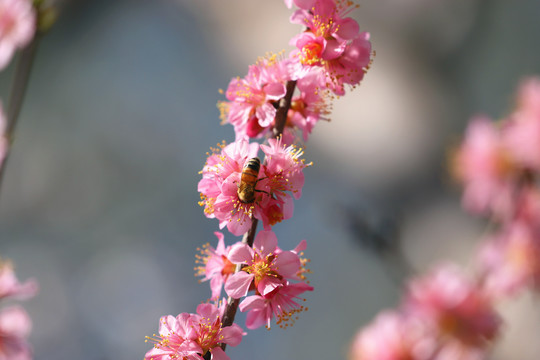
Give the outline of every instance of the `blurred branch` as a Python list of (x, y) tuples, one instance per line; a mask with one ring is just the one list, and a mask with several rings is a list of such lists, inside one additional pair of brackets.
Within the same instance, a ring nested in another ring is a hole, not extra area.
[(416, 272), (403, 255), (399, 233), (399, 227), (396, 218), (378, 210), (372, 206), (352, 206), (342, 205), (338, 207), (339, 219), (345, 223), (345, 226), (353, 236), (355, 241), (363, 248), (383, 261), (386, 270), (391, 278), (397, 285), (401, 285), (402, 281), (407, 277)]
[(13, 78), (7, 110), (7, 123), (5, 135), (7, 142), (6, 152), (3, 161), (0, 166), (0, 190), (2, 185), (6, 168), (14, 138), (14, 134), (28, 85), (31, 72), (41, 35), (40, 33), (36, 33), (36, 34), (28, 46), (21, 51), (17, 60), (14, 78)]

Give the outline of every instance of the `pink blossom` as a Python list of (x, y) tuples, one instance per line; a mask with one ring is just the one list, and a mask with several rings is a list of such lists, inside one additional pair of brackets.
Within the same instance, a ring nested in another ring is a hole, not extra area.
[(504, 132), (504, 139), (506, 144), (514, 159), (522, 166), (536, 171), (540, 171), (540, 156), (537, 155), (540, 153), (540, 78), (530, 78), (523, 82), (520, 87), (517, 100), (518, 105), (516, 109), (510, 116), (508, 125)]
[(260, 58), (256, 64), (250, 66), (246, 77), (232, 79), (226, 92), (226, 96), (229, 101), (220, 103), (222, 122), (233, 124), (237, 140), (253, 137), (260, 137), (272, 129), (276, 114), (275, 104), (286, 95), (286, 82), (291, 79), (291, 61), (287, 59), (281, 59), (277, 54), (266, 58)]
[(217, 300), (220, 296), (222, 287), (230, 275), (234, 273), (236, 267), (228, 258), (231, 247), (229, 246), (225, 247), (224, 240), (224, 235), (220, 232), (213, 233), (218, 237), (218, 244), (216, 248), (209, 246), (209, 244), (204, 245), (201, 251), (201, 255), (197, 257), (197, 262), (203, 265), (196, 268), (198, 276), (203, 276), (202, 281), (210, 280), (210, 285), (212, 292), (212, 298), (210, 299)]
[(463, 198), (464, 207), (468, 210), (477, 213), (487, 213), (492, 212), (498, 215), (510, 213), (512, 187), (509, 179), (516, 168), (501, 138), (501, 134), (488, 118), (482, 117), (477, 117), (472, 120), (467, 129), (464, 141), (457, 153), (454, 162), (454, 171), (457, 176), (464, 184), (465, 188)]
[(36, 15), (31, 1), (27, 0), (0, 0), (0, 71), (5, 68), (11, 59), (15, 51), (24, 47), (30, 42), (34, 35), (36, 23)]
[(349, 360), (432, 360), (436, 346), (436, 340), (427, 330), (422, 322), (395, 311), (386, 311), (379, 314), (373, 322), (357, 334), (352, 343), (349, 356)]
[(313, 287), (301, 282), (292, 284), (286, 282), (265, 295), (254, 295), (246, 297), (239, 306), (240, 311), (247, 312), (246, 325), (247, 329), (255, 329), (265, 324), (268, 329), (272, 320), (275, 315), (277, 319), (277, 324), (281, 327), (287, 327), (294, 323), (297, 314), (308, 309), (298, 302), (306, 300), (298, 296), (306, 291), (312, 291)]
[(238, 200), (237, 189), (243, 167), (246, 161), (256, 156), (259, 145), (255, 143), (250, 144), (246, 141), (238, 141), (222, 147), (221, 149), (214, 149), (214, 153), (209, 156), (202, 172), (203, 179), (198, 183), (198, 190), (201, 194), (202, 201), (198, 204), (205, 207), (204, 212), (207, 217), (212, 218), (217, 217), (220, 222), (220, 228), (227, 227), (234, 235), (240, 235), (246, 232), (251, 225), (251, 217), (254, 207), (250, 204), (243, 204)]
[(268, 230), (276, 223), (291, 217), (293, 212), (293, 197), (299, 199), (304, 181), (303, 170), (307, 165), (299, 158), (303, 151), (292, 147), (283, 147), (280, 141), (269, 139), (270, 146), (264, 146), (263, 150), (267, 156), (265, 164), (261, 165), (255, 191), (255, 200), (250, 203), (243, 203), (238, 197), (238, 192), (243, 166), (249, 159), (255, 156), (258, 144), (249, 145), (246, 141), (238, 141), (223, 148), (220, 153), (211, 154), (202, 172), (203, 178), (199, 183), (198, 187), (202, 199), (200, 205), (205, 207), (205, 213), (207, 217), (219, 219), (221, 228), (226, 226), (233, 235), (242, 235), (250, 228), (253, 217), (262, 220), (264, 228)]
[(538, 229), (534, 230), (527, 224), (522, 221), (511, 223), (506, 229), (493, 239), (488, 240), (480, 251), (480, 262), (481, 268), (484, 278), (484, 286), (487, 292), (493, 296), (497, 297), (513, 295), (526, 288), (531, 287), (537, 290), (540, 288), (540, 242)]
[(242, 270), (230, 276), (225, 286), (225, 290), (229, 296), (236, 299), (245, 296), (253, 285), (257, 292), (263, 296), (268, 294), (286, 283), (286, 279), (296, 279), (301, 269), (301, 263), (297, 253), (290, 251), (282, 251), (276, 252), (277, 248), (277, 236), (271, 231), (260, 231), (257, 235), (254, 241), (253, 248), (243, 243), (238, 243), (233, 245), (229, 253), (229, 260), (235, 264), (243, 264)]
[(338, 95), (342, 95), (345, 93), (344, 84), (355, 86), (359, 84), (367, 71), (371, 62), (371, 48), (370, 35), (366, 32), (362, 32), (358, 37), (350, 42), (344, 49), (340, 56), (334, 59), (330, 59), (326, 62), (325, 69), (328, 79), (328, 87)]
[(24, 309), (18, 306), (14, 306), (0, 310), (0, 360), (28, 360), (32, 359), (32, 351), (30, 346), (27, 341), (27, 338), (30, 332), (32, 326), (30, 318)]
[(265, 168), (265, 173), (269, 180), (271, 189), (274, 194), (278, 192), (282, 193), (286, 191), (291, 192), (294, 198), (298, 199), (301, 197), (304, 180), (303, 169), (312, 164), (306, 164), (304, 159), (299, 159), (303, 153), (303, 150), (293, 145), (283, 146), (281, 139), (268, 139), (268, 145), (261, 145), (261, 150), (265, 153), (267, 164)]
[(285, 3), (286, 5), (289, 9), (292, 8), (293, 4), (302, 9), (308, 9), (312, 7), (315, 2), (315, 0), (285, 0)]
[(16, 277), (13, 269), (13, 265), (8, 261), (4, 262), (0, 262), (0, 299), (12, 297), (18, 299), (26, 299), (34, 296), (37, 292), (38, 286), (35, 280), (31, 279), (21, 284)]
[(145, 360), (174, 360), (178, 359), (195, 360), (203, 360), (203, 356), (210, 350), (212, 360), (231, 360), (220, 347), (221, 342), (235, 347), (241, 342), (244, 331), (237, 325), (222, 327), (221, 321), (226, 305), (225, 301), (219, 308), (213, 304), (200, 304), (197, 308), (197, 314), (182, 313), (175, 318), (170, 315), (160, 318), (159, 335), (146, 338), (155, 345), (145, 356)]
[(371, 61), (371, 46), (368, 33), (360, 33), (358, 23), (347, 15), (355, 6), (350, 2), (343, 1), (335, 2), (331, 0), (317, 0), (301, 4), (301, 8), (292, 15), (291, 22), (300, 24), (307, 27), (307, 31), (298, 35), (291, 40), (291, 44), (297, 47), (297, 51), (291, 53), (292, 57), (296, 59), (298, 63), (294, 76), (301, 78), (313, 67), (321, 69), (326, 79), (326, 86), (340, 96), (344, 94), (344, 84), (355, 86), (361, 81)]
[(291, 144), (297, 139), (296, 131), (301, 132), (303, 141), (307, 141), (309, 136), (317, 122), (321, 120), (329, 121), (329, 117), (331, 106), (329, 100), (330, 96), (326, 92), (322, 90), (325, 86), (319, 73), (312, 71), (297, 81), (297, 87), (300, 92), (297, 96), (293, 97), (286, 124), (283, 133), (283, 142), (286, 144)]
[(425, 323), (433, 333), (437, 334), (439, 345), (437, 360), (450, 359), (475, 359), (486, 350), (499, 333), (501, 321), (494, 309), (490, 300), (478, 285), (465, 278), (455, 266), (448, 265), (440, 267), (426, 276), (413, 280), (409, 285), (404, 304), (405, 313)]

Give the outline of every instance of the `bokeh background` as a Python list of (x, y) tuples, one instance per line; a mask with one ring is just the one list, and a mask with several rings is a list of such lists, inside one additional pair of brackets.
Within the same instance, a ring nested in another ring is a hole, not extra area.
[[(195, 250), (205, 242), (216, 243), (217, 221), (206, 219), (198, 204), (197, 181), (209, 147), (235, 137), (231, 126), (220, 126), (216, 104), (231, 78), (245, 75), (248, 65), (268, 51), (290, 50), (288, 40), (301, 29), (287, 21), (291, 13), (280, 0), (83, 0), (62, 2), (59, 20), (41, 42), (0, 196), (0, 256), (13, 259), (20, 280), (35, 276), (42, 288), (38, 296), (25, 304), (35, 324), (31, 338), (37, 359), (124, 360), (141, 359), (150, 347), (143, 338), (156, 332), (160, 315), (190, 312), (211, 293), (207, 284), (199, 284), (193, 273)], [(457, 143), (470, 116), (479, 112), (501, 118), (512, 106), (514, 91), (522, 77), (540, 73), (540, 1), (529, 0), (362, 0), (354, 14), (363, 30), (371, 32), (376, 58), (361, 86), (335, 103), (331, 122), (319, 123), (305, 149), (305, 158), (315, 163), (307, 172), (303, 198), (296, 202), (294, 218), (275, 226), (282, 248), (292, 248), (302, 239), (307, 239), (314, 292), (307, 295), (309, 311), (302, 314), (293, 328), (251, 331), (237, 348), (227, 348), (232, 359), (345, 359), (351, 337), (380, 311), (397, 305), (406, 278), (445, 259), (468, 266), (486, 225), (461, 211), (459, 187), (449, 179), (446, 163), (449, 149)], [(502, 306), (507, 322), (502, 340), (498, 345), (492, 359), (538, 360), (540, 324), (538, 301), (530, 294)], [(6, 103), (13, 66), (0, 74), (0, 96)], [(227, 243), (237, 240), (226, 234)]]

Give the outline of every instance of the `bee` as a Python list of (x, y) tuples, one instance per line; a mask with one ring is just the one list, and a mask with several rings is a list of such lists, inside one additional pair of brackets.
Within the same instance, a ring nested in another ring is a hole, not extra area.
[(258, 176), (260, 169), (260, 160), (257, 156), (253, 158), (249, 159), (243, 168), (240, 181), (237, 192), (239, 200), (244, 203), (252, 203), (255, 199), (255, 192), (257, 191), (255, 188), (258, 181)]

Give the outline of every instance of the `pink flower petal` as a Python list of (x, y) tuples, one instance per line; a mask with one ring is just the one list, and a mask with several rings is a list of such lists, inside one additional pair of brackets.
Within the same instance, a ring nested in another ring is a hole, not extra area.
[(256, 115), (258, 119), (258, 122), (261, 127), (266, 127), (270, 125), (273, 121), (275, 117), (276, 111), (276, 109), (269, 103), (267, 102), (262, 105), (256, 108)]
[(230, 360), (230, 357), (219, 347), (215, 347), (210, 350), (212, 355), (211, 358), (213, 360)]
[(265, 276), (265, 277), (261, 279), (257, 285), (257, 289), (261, 295), (265, 296), (266, 295), (270, 293), (278, 287), (282, 285), (283, 285), (283, 281), (278, 279), (274, 277)]
[(263, 258), (270, 254), (274, 252), (278, 244), (277, 237), (273, 231), (260, 231), (257, 235), (254, 241), (254, 248), (258, 250)]
[(297, 245), (293, 251), (298, 254), (299, 253), (303, 251), (307, 248), (307, 241), (304, 239)]
[(357, 21), (351, 18), (345, 18), (339, 23), (339, 27), (336, 33), (341, 39), (347, 40), (351, 40), (358, 36), (359, 32), (359, 26)]
[(333, 60), (341, 56), (343, 53), (345, 49), (346, 45), (346, 43), (336, 40), (325, 40), (325, 44), (324, 49), (321, 55), (323, 59), (328, 60)]
[(221, 334), (222, 338), (222, 342), (234, 347), (235, 346), (236, 346), (241, 342), (244, 332), (242, 328), (236, 324), (226, 327), (222, 328)]
[(249, 296), (244, 299), (240, 304), (239, 307), (240, 311), (244, 312), (247, 311), (255, 309), (259, 309), (265, 306), (265, 301), (262, 297), (257, 295), (252, 295), (254, 296)]
[(27, 313), (22, 307), (18, 306), (14, 306), (5, 308), (0, 311), (0, 334), (9, 334), (10, 336), (21, 337), (27, 337), (31, 331), (32, 325), (30, 317)]
[(297, 254), (293, 252), (289, 251), (285, 251), (278, 254), (274, 262), (274, 266), (278, 273), (284, 277), (288, 278), (295, 277), (300, 269), (301, 265), (300, 260)]
[(229, 277), (224, 287), (227, 294), (233, 298), (238, 299), (246, 295), (253, 280), (254, 276), (243, 271), (234, 274)]
[(286, 88), (284, 84), (278, 83), (271, 83), (264, 86), (263, 89), (266, 94), (266, 98), (270, 100), (278, 100), (285, 96), (286, 92)]
[(249, 263), (253, 258), (253, 250), (246, 244), (239, 242), (232, 245), (228, 255), (228, 260), (235, 264)]
[(247, 314), (246, 319), (246, 327), (251, 330), (256, 329), (266, 324), (270, 325), (269, 324), (271, 317), (268, 316), (268, 311), (264, 308), (262, 309), (252, 310)]
[(295, 5), (299, 8), (301, 9), (310, 10), (314, 5), (316, 0), (293, 0)]

